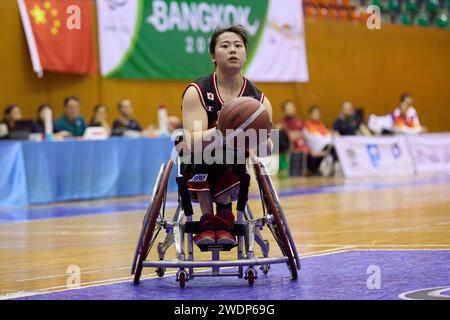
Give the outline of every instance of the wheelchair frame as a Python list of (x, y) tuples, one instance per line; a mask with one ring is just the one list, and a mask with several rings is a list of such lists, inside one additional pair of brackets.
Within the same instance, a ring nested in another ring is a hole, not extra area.
[[(199, 246), (200, 250), (211, 252), (212, 260), (194, 261), (194, 250), (193, 233), (198, 227), (198, 223), (192, 221), (193, 212), (191, 199), (187, 187), (187, 181), (180, 171), (180, 165), (178, 165), (177, 183), (179, 188), (178, 193), (178, 205), (171, 221), (165, 219), (165, 207), (167, 196), (167, 185), (173, 165), (172, 159), (161, 166), (143, 222), (134, 257), (131, 272), (134, 276), (134, 284), (138, 284), (144, 267), (155, 267), (157, 275), (161, 277), (165, 274), (166, 268), (178, 268), (176, 280), (183, 289), (186, 282), (197, 277), (224, 276), (235, 276), (246, 279), (251, 287), (257, 278), (257, 271), (254, 267), (258, 265), (264, 274), (268, 274), (271, 264), (286, 263), (291, 274), (292, 280), (297, 280), (297, 270), (301, 270), (299, 256), (278, 197), (264, 163), (252, 155), (253, 168), (260, 192), (263, 214), (262, 218), (256, 219), (247, 203), (250, 176), (248, 174), (247, 188), (242, 187), (242, 179), (240, 189), (245, 200), (245, 210), (237, 210), (237, 220), (232, 227), (237, 239), (237, 260), (220, 260), (220, 251), (230, 251), (234, 246), (219, 245)], [(269, 242), (263, 239), (260, 232), (265, 226), (269, 228), (284, 256), (279, 257), (269, 257)], [(163, 228), (166, 232), (165, 240), (157, 245), (159, 261), (150, 261), (146, 259), (159, 233)], [(174, 244), (176, 255), (176, 260), (164, 260), (167, 251)], [(263, 257), (256, 257), (254, 252), (255, 242), (261, 249)], [(211, 268), (210, 272), (201, 271), (196, 273), (195, 268)], [(237, 271), (225, 271), (220, 268), (237, 267)]]

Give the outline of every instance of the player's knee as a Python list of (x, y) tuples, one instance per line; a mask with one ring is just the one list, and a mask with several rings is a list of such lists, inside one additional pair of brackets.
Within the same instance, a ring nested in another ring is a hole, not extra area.
[(231, 202), (231, 196), (229, 191), (227, 191), (216, 197), (216, 202), (222, 204), (227, 204)]

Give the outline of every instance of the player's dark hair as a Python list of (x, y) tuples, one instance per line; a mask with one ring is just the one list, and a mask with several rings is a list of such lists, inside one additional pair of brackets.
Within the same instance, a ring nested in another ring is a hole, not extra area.
[(248, 34), (246, 30), (243, 26), (239, 25), (234, 25), (232, 26), (226, 27), (224, 28), (220, 27), (216, 28), (211, 38), (209, 49), (211, 55), (215, 53), (215, 45), (216, 47), (218, 37), (222, 34), (226, 32), (231, 32), (237, 34), (242, 40), (244, 44), (246, 50), (247, 50), (248, 40)]

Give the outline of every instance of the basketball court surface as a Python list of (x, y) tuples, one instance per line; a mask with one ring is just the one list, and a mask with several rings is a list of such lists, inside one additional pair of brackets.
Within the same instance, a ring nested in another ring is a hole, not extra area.
[[(268, 274), (259, 273), (254, 285), (250, 288), (245, 280), (235, 277), (191, 279), (182, 290), (175, 280), (176, 269), (168, 269), (164, 277), (159, 278), (151, 268), (145, 268), (139, 285), (134, 285), (130, 270), (137, 239), (147, 205), (148, 197), (121, 198), (11, 209), (0, 209), (0, 299), (143, 299), (176, 300), (216, 299), (248, 300), (270, 299), (281, 300), (321, 299), (450, 299), (450, 174), (398, 178), (345, 180), (341, 178), (299, 178), (274, 181), (301, 259), (301, 268), (298, 281), (292, 281), (286, 264), (273, 265)], [(252, 180), (250, 204), (257, 217), (259, 207), (259, 195)], [(169, 217), (176, 207), (176, 194), (170, 194), (168, 204)], [(272, 254), (278, 254), (276, 243), (272, 243)], [(173, 247), (168, 251), (174, 258)], [(154, 252), (149, 258), (157, 259)], [(199, 209), (195, 207), (197, 220)], [(264, 238), (274, 241), (270, 235)], [(203, 254), (205, 260), (211, 256)]]

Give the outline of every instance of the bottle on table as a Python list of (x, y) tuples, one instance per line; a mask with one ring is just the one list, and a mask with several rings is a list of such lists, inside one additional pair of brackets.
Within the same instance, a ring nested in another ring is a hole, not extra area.
[(169, 119), (167, 109), (163, 104), (161, 104), (158, 109), (158, 122), (160, 135), (170, 135), (169, 128)]

